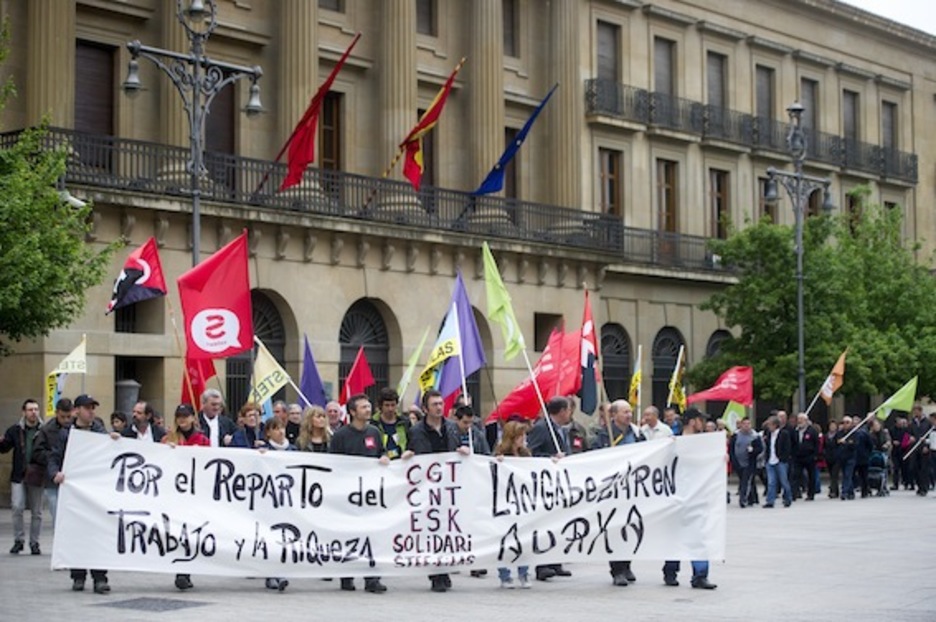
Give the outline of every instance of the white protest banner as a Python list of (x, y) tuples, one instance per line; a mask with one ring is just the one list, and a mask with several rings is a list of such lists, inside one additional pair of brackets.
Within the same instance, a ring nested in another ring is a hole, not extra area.
[(237, 576), (313, 577), (418, 574), (511, 565), (637, 559), (722, 560), (725, 552), (726, 481), (723, 435), (705, 434), (628, 445), (569, 457), (556, 462), (546, 459), (433, 454), (380, 465), (378, 460), (300, 452), (261, 452), (228, 448), (172, 447), (73, 430), (70, 436), (55, 527), (52, 566)]

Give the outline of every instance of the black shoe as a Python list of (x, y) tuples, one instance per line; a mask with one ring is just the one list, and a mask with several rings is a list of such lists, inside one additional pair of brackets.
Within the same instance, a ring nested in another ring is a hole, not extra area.
[(450, 576), (447, 574), (440, 576), (440, 579), (445, 587), (448, 589), (452, 589), (452, 582)]
[(471, 570), (470, 572), (470, 576), (474, 578), (481, 578), (487, 575), (487, 570), (485, 569), (481, 569), (483, 570)]
[(622, 574), (616, 574), (618, 575), (613, 575), (612, 580), (612, 584), (615, 586), (625, 587), (629, 585), (627, 578)]
[(433, 592), (442, 593), (446, 592), (448, 588), (446, 586), (444, 581), (439, 577), (432, 577), (431, 591)]
[(664, 576), (664, 584), (667, 586), (675, 587), (679, 586), (679, 582), (675, 576)]
[(814, 496), (808, 496), (806, 499), (806, 501), (814, 501)]
[(354, 582), (352, 578), (342, 578), (341, 581), (340, 589), (344, 591), (355, 591), (355, 587)]
[(628, 568), (624, 570), (624, 576), (627, 580), (629, 582), (636, 582), (636, 577), (629, 567)]
[(111, 589), (106, 579), (94, 581), (93, 588), (94, 593), (99, 594), (105, 594), (110, 593)]
[(175, 587), (180, 590), (185, 591), (193, 588), (193, 584), (191, 580), (189, 575), (177, 575), (175, 579)]
[(83, 591), (85, 587), (85, 578), (75, 578), (73, 580), (72, 591)]
[(372, 593), (383, 593), (387, 591), (387, 587), (381, 583), (379, 579), (375, 578), (376, 579), (371, 579), (365, 580), (365, 591)]
[(10, 550), (10, 554), (18, 554), (24, 550), (24, 541), (15, 541), (14, 544)]
[(40, 546), (38, 542), (31, 542), (30, 545), (30, 549), (31, 555), (41, 555), (41, 551)]
[(279, 583), (277, 588), (279, 592), (283, 592), (288, 586), (289, 585), (289, 581), (285, 579), (281, 579), (280, 578)]
[(771, 503), (766, 503), (761, 507), (766, 508), (773, 508), (775, 504)]
[(572, 572), (563, 568), (561, 565), (560, 565), (553, 568), (553, 573), (554, 571), (555, 576), (564, 577), (572, 577)]
[(551, 568), (538, 568), (536, 571), (536, 579), (539, 581), (545, 581), (555, 576), (556, 576), (555, 570)]
[(783, 504), (784, 507), (790, 507), (792, 504), (792, 502), (786, 501), (784, 501)]
[(704, 577), (692, 579), (691, 584), (692, 588), (711, 590), (716, 589), (717, 585), (710, 582)]

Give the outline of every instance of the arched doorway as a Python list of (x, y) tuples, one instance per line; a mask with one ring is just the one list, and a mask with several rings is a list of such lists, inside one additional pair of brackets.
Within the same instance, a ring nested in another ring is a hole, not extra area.
[[(706, 358), (712, 358), (718, 355), (724, 342), (732, 336), (727, 330), (720, 329), (713, 332), (708, 341), (706, 347)], [(727, 401), (717, 400), (719, 401), (708, 400), (706, 403), (706, 410), (709, 415), (715, 417), (721, 417), (727, 405)]]
[(606, 395), (609, 400), (622, 399), (627, 399), (629, 391), (631, 374), (631, 342), (625, 329), (617, 323), (607, 323), (601, 327), (601, 341), (602, 373)]
[(387, 386), (389, 381), (389, 337), (386, 324), (376, 305), (368, 299), (360, 299), (350, 307), (343, 318), (339, 333), (339, 341), (341, 348), (339, 368), (339, 394), (343, 390), (344, 384), (359, 349), (363, 344), (366, 357), (376, 384), (366, 390), (371, 400), (375, 400), (380, 389)]
[[(667, 326), (661, 329), (657, 334), (654, 340), (652, 350), (653, 371), (652, 384), (652, 394), (653, 404), (662, 410), (665, 406), (669, 392), (669, 384), (677, 359), (680, 347), (685, 345), (685, 341), (682, 335), (676, 328)], [(688, 355), (684, 351), (684, 356)]]
[[(286, 332), (282, 317), (273, 301), (265, 293), (255, 289), (251, 293), (253, 332), (264, 344), (276, 360), (282, 365), (285, 357)], [(253, 357), (256, 353), (256, 347), (226, 360), (226, 397), (229, 413), (235, 414), (249, 398)], [(283, 389), (273, 396), (274, 401), (285, 397), (285, 390)]]

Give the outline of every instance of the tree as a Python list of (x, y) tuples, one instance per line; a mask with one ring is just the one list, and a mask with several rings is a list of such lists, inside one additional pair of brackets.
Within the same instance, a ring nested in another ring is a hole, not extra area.
[[(818, 390), (841, 351), (849, 347), (843, 394), (883, 394), (895, 390), (914, 375), (920, 374), (919, 392), (926, 393), (936, 388), (936, 370), (930, 370), (926, 357), (936, 343), (936, 283), (925, 266), (915, 260), (916, 247), (906, 245), (901, 238), (901, 213), (868, 203), (869, 189), (861, 188), (852, 193), (858, 206), (852, 213), (808, 218), (804, 225), (804, 299), (806, 382), (810, 394)], [(737, 282), (712, 295), (700, 308), (714, 311), (736, 335), (722, 343), (719, 354), (694, 366), (687, 375), (695, 386), (706, 386), (731, 365), (752, 365), (755, 370), (755, 397), (775, 401), (787, 401), (797, 391), (797, 320), (794, 227), (772, 224), (766, 219), (734, 232), (727, 240), (712, 241), (712, 250), (737, 274)]]

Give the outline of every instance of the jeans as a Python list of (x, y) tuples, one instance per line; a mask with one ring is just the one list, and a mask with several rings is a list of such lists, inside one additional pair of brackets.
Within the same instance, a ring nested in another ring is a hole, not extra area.
[(768, 489), (766, 501), (766, 505), (773, 505), (776, 499), (778, 484), (782, 488), (783, 498), (783, 502), (788, 505), (792, 502), (792, 493), (788, 477), (788, 464), (783, 462), (778, 462), (777, 464), (766, 464), (768, 483)]
[(11, 482), (11, 503), (13, 519), (14, 540), (18, 542), (25, 542), (24, 509), (29, 508), (31, 518), (29, 539), (30, 543), (38, 543), (41, 531), (43, 492), (41, 487), (30, 486), (22, 482)]
[[(709, 561), (692, 561), (691, 563), (693, 574), (692, 579), (708, 578), (709, 566)], [(680, 561), (666, 561), (663, 567), (664, 578), (671, 578), (675, 579), (677, 574), (680, 569)]]
[(46, 501), (46, 503), (51, 515), (54, 527), (58, 496), (58, 486), (50, 486), (44, 489), (44, 494)]
[[(506, 567), (497, 567), (498, 575), (501, 581), (506, 581), (511, 579), (511, 572), (510, 568)], [(517, 572), (518, 578), (528, 577), (529, 566), (523, 565), (525, 566), (517, 566)]]
[(842, 498), (854, 498), (854, 474), (856, 462), (854, 458), (844, 461), (842, 472)]

